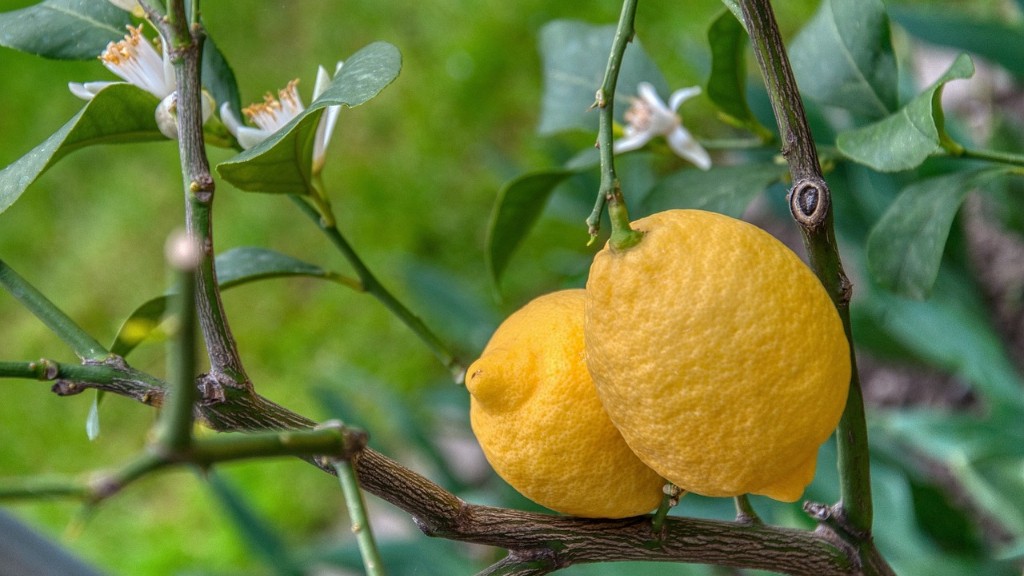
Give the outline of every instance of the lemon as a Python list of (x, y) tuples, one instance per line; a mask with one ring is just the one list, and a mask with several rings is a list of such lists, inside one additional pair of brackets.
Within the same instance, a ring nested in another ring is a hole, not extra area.
[(471, 395), (471, 426), (494, 471), (526, 497), (554, 511), (585, 517), (618, 518), (644, 514), (659, 505), (664, 481), (632, 453), (604, 411), (584, 362), (583, 352), (584, 292), (578, 289), (561, 291), (538, 297), (508, 317), (491, 338), (480, 358), (467, 369), (466, 385)]
[(606, 246), (593, 260), (586, 288), (585, 331), (586, 360), (604, 407), (632, 450), (649, 466), (683, 490), (709, 496), (732, 496), (753, 492), (787, 502), (797, 500), (814, 476), (817, 450), (835, 429), (846, 402), (851, 369), (848, 344), (840, 317), (821, 283), (799, 257), (769, 234), (751, 224), (718, 214), (694, 210), (671, 210), (637, 220), (631, 226), (644, 234), (638, 245), (618, 251)]

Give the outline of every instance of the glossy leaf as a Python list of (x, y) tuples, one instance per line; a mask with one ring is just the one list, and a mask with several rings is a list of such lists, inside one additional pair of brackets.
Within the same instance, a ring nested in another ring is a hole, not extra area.
[[(576, 21), (558, 20), (545, 25), (540, 33), (539, 47), (543, 63), (544, 88), (540, 121), (538, 132), (543, 136), (569, 130), (597, 130), (598, 116), (592, 109), (596, 90), (601, 86), (615, 32), (615, 26), (595, 25)], [(667, 97), (669, 89), (661, 73), (644, 51), (639, 41), (634, 38), (625, 51), (614, 97), (620, 102), (635, 94), (637, 85), (642, 81), (650, 82), (663, 97)], [(626, 106), (616, 106), (616, 113), (619, 119)]]
[(710, 170), (684, 169), (668, 176), (658, 183), (648, 195), (643, 205), (646, 214), (676, 208), (692, 208), (717, 212), (738, 218), (744, 213), (750, 202), (770, 185), (779, 181), (787, 172), (787, 167), (773, 164), (743, 164), (732, 166), (713, 166)]
[(48, 139), (28, 153), (0, 171), (0, 214), (10, 207), (33, 182), (46, 170), (67, 154), (84, 147), (93, 145), (150, 141), (167, 139), (158, 130), (154, 116), (154, 112), (158, 104), (157, 99), (146, 91), (126, 83), (118, 83), (109, 86), (96, 95), (85, 107)]
[(0, 46), (54, 59), (84, 60), (98, 57), (109, 42), (120, 40), (125, 34), (125, 28), (130, 22), (129, 14), (106, 1), (90, 0), (47, 0), (38, 4), (21, 9), (0, 14)]
[(401, 57), (396, 47), (384, 42), (376, 42), (365, 47), (346, 60), (343, 68), (322, 94), (294, 119), (260, 144), (217, 166), (218, 174), (240, 189), (248, 191), (304, 195), (312, 192), (311, 177), (313, 141), (318, 123), (326, 107), (334, 105), (350, 107), (361, 105), (378, 94), (396, 78), (401, 68)]
[(932, 44), (947, 46), (979, 55), (992, 62), (997, 63), (1019, 77), (1024, 77), (1024, 26), (1018, 21), (1010, 22), (1003, 20), (977, 20), (967, 17), (963, 12), (915, 9), (893, 6), (889, 9), (893, 20), (913, 36)]
[(962, 54), (955, 60), (947, 71), (931, 86), (895, 113), (877, 122), (864, 127), (840, 133), (837, 138), (837, 145), (840, 151), (851, 159), (879, 171), (891, 172), (915, 168), (931, 155), (946, 149), (956, 152), (961, 148), (947, 136), (944, 129), (944, 117), (941, 105), (941, 95), (944, 85), (952, 80), (969, 78), (975, 71), (970, 57)]
[(923, 299), (928, 296), (937, 277), (945, 246), (954, 217), (969, 192), (995, 178), (1005, 175), (1004, 169), (982, 171), (958, 172), (915, 182), (900, 193), (870, 232), (867, 241), (867, 259), (869, 273), (877, 284), (911, 298)]
[(803, 93), (822, 104), (846, 109), (857, 115), (872, 118), (882, 118), (898, 108), (897, 66), (891, 42), (889, 22), (882, 0), (823, 0), (817, 12), (793, 41), (789, 51), (795, 76)]
[(238, 118), (242, 117), (239, 91), (234, 73), (227, 61), (211, 37), (207, 36), (203, 44), (202, 63), (202, 82), (204, 87), (213, 97), (217, 103), (217, 107), (226, 102)]
[(485, 256), (487, 268), (494, 283), (498, 283), (512, 256), (539, 217), (550, 195), (556, 186), (577, 171), (569, 169), (556, 169), (522, 175), (505, 184), (499, 192), (489, 220), (485, 245)]
[(746, 57), (747, 35), (742, 25), (731, 12), (723, 11), (714, 21), (707, 32), (712, 58), (711, 71), (706, 87), (706, 93), (709, 98), (731, 124), (747, 129), (765, 138), (771, 137), (771, 132), (757, 121), (749, 107), (746, 96)]
[[(317, 266), (271, 250), (252, 247), (242, 247), (230, 250), (218, 256), (215, 262), (217, 269), (219, 286), (223, 290), (264, 279), (294, 276), (301, 276), (330, 280), (353, 286), (354, 282)], [(111, 347), (113, 353), (124, 356), (131, 352), (135, 347), (153, 334), (163, 320), (173, 292), (169, 292), (147, 301), (137, 308), (121, 326)]]

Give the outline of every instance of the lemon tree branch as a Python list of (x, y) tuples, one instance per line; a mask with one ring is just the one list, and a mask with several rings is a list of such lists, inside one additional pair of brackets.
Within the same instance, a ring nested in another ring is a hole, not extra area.
[(831, 296), (841, 316), (850, 346), (852, 374), (848, 401), (837, 431), (838, 441), (841, 501), (838, 513), (839, 519), (854, 537), (865, 546), (864, 555), (878, 555), (870, 541), (872, 514), (868, 444), (862, 393), (853, 352), (849, 310), (851, 286), (841, 263), (834, 231), (830, 190), (822, 175), (814, 142), (805, 115), (802, 102), (769, 0), (739, 0), (777, 121), (782, 141), (782, 153), (788, 162), (794, 185), (789, 195), (790, 210), (800, 226), (811, 266)]

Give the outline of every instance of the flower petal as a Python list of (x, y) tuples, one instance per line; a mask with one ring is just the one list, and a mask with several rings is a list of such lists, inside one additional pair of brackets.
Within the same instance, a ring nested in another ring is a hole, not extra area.
[(670, 147), (677, 155), (689, 161), (702, 170), (708, 170), (711, 166), (711, 160), (706, 150), (683, 128), (681, 127), (667, 135), (667, 140)]
[(671, 94), (669, 101), (669, 107), (673, 112), (677, 111), (680, 105), (686, 100), (701, 94), (701, 88), (697, 86), (677, 90)]
[(613, 153), (617, 154), (639, 149), (652, 139), (655, 133), (647, 131), (639, 131), (631, 134), (627, 133), (625, 137), (614, 142), (613, 145)]
[(68, 82), (68, 87), (73, 95), (84, 100), (90, 100), (103, 89), (116, 82), (98, 81), (92, 82), (80, 83)]
[(669, 109), (657, 93), (653, 85), (647, 82), (642, 82), (638, 84), (638, 96), (651, 106), (655, 114), (666, 115), (674, 115), (674, 110)]

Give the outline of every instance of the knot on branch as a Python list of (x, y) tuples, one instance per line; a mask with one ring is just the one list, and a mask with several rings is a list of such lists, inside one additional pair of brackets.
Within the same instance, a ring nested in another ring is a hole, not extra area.
[(831, 205), (830, 190), (822, 179), (802, 179), (795, 183), (788, 196), (790, 209), (793, 216), (802, 227), (810, 229), (816, 229), (824, 225), (830, 211)]

